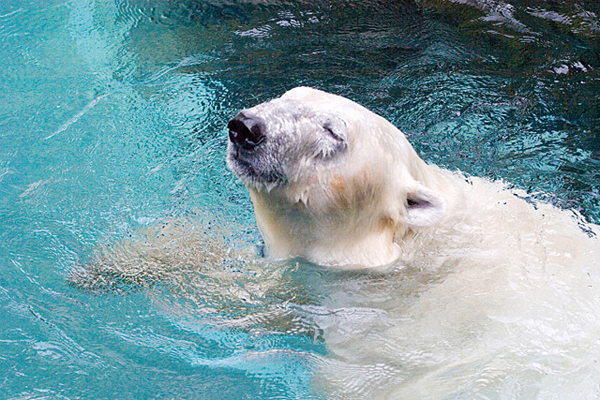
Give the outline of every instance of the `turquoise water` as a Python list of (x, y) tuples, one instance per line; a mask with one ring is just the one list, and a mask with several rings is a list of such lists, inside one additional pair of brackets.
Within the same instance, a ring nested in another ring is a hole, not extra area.
[[(470, 174), (507, 181), (561, 207), (578, 209), (589, 222), (600, 223), (600, 6), (592, 1), (570, 1), (562, 6), (540, 0), (507, 3), (499, 1), (289, 2), (219, 2), (131, 0), (4, 1), (0, 5), (0, 332), (0, 399), (98, 399), (187, 398), (194, 399), (325, 398), (314, 382), (315, 366), (328, 358), (327, 347), (319, 333), (320, 294), (298, 294), (300, 286), (310, 287), (311, 273), (326, 281), (341, 277), (307, 268), (308, 272), (282, 269), (289, 286), (281, 293), (259, 297), (249, 304), (202, 296), (205, 287), (185, 296), (159, 284), (143, 290), (126, 284), (120, 291), (92, 291), (68, 285), (69, 272), (88, 261), (96, 249), (168, 218), (205, 214), (236, 231), (225, 239), (252, 247), (258, 243), (249, 197), (225, 166), (226, 122), (237, 110), (277, 96), (293, 86), (308, 85), (345, 95), (386, 117), (404, 131), (425, 160)], [(258, 309), (289, 312), (302, 309), (290, 327), (255, 320), (247, 326), (232, 323)], [(219, 311), (202, 313), (209, 306)]]

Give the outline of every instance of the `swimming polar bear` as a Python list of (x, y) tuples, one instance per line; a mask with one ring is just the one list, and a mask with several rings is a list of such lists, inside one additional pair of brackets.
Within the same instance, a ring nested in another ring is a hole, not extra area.
[[(242, 111), (229, 124), (228, 165), (249, 189), (269, 257), (300, 259), (280, 262), (256, 256), (252, 243), (239, 243), (235, 233), (249, 228), (222, 216), (220, 221), (203, 213), (162, 222), (96, 251), (88, 263), (72, 271), (68, 279), (76, 286), (92, 290), (115, 290), (139, 287), (177, 324), (214, 340), (207, 326), (257, 335), (235, 348), (241, 356), (218, 364), (245, 370), (257, 365), (259, 377), (284, 353), (310, 364), (314, 387), (329, 399), (555, 398), (564, 399), (597, 398), (600, 391), (600, 247), (598, 226), (586, 223), (579, 214), (536, 201), (521, 191), (506, 189), (506, 184), (452, 173), (422, 162), (401, 132), (382, 118), (346, 99), (309, 88), (297, 88), (270, 102)], [(324, 342), (328, 353), (293, 351), (287, 347), (257, 351), (253, 340), (272, 333)], [(283, 382), (293, 376), (288, 368), (280, 368)]]
[(228, 166), (250, 191), (258, 226), (266, 245), (267, 255), (275, 259), (298, 258), (339, 269), (357, 269), (358, 275), (347, 275), (313, 284), (313, 293), (325, 293), (320, 307), (313, 316), (331, 355), (318, 363), (318, 376), (330, 398), (474, 398), (569, 398), (596, 397), (600, 390), (600, 351), (596, 343), (600, 335), (600, 227), (586, 222), (579, 214), (536, 201), (522, 191), (507, 188), (506, 184), (450, 172), (422, 161), (402, 133), (388, 121), (346, 98), (309, 88), (294, 88), (278, 98), (242, 111), (229, 122)]

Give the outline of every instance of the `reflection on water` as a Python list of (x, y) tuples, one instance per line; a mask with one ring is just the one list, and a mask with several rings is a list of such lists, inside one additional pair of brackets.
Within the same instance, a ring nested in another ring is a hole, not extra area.
[[(225, 122), (241, 108), (272, 98), (297, 85), (310, 85), (347, 96), (376, 111), (404, 130), (424, 159), (450, 169), (506, 181), (558, 206), (579, 210), (587, 222), (600, 222), (599, 172), (600, 8), (595, 1), (546, 2), (541, 0), (313, 1), (245, 0), (233, 1), (84, 0), (39, 2), (10, 0), (0, 3), (0, 86), (0, 325), (0, 389), (6, 398), (247, 398), (360, 398), (368, 393), (390, 398), (411, 387), (425, 399), (441, 395), (500, 397), (585, 397), (598, 392), (598, 373), (593, 356), (568, 346), (574, 341), (594, 347), (599, 315), (593, 295), (577, 293), (586, 284), (563, 277), (513, 298), (506, 287), (495, 294), (515, 311), (495, 314), (484, 290), (462, 296), (455, 278), (476, 279), (448, 263), (427, 271), (413, 265), (379, 274), (342, 273), (295, 263), (272, 263), (255, 256), (260, 244), (247, 194), (226, 169), (224, 161), (226, 142)], [(120, 282), (119, 291), (90, 291), (67, 285), (67, 278), (77, 267), (93, 261), (100, 248), (144, 242), (141, 237), (166, 221), (187, 220), (212, 261), (189, 262), (180, 246), (177, 268), (155, 248), (149, 249), (154, 263), (149, 275)], [(511, 330), (526, 338), (553, 338), (556, 347), (534, 354), (523, 348), (507, 346), (501, 333)], [(460, 325), (451, 304), (473, 309), (469, 300), (482, 305), (470, 326)], [(548, 297), (552, 290), (566, 297), (564, 314)], [(418, 385), (436, 380), (447, 393)], [(450, 281), (457, 292), (443, 293), (438, 289)], [(585, 272), (593, 277), (598, 266), (585, 265)], [(368, 392), (374, 388), (394, 388), (395, 392)], [(539, 305), (513, 304), (516, 297)], [(520, 371), (507, 371), (509, 365), (528, 366)], [(551, 319), (567, 315), (570, 325)], [(448, 333), (431, 327), (454, 326)], [(379, 361), (367, 360), (367, 354), (378, 354)], [(569, 349), (572, 360), (560, 358)], [(452, 365), (441, 372), (434, 365)], [(440, 321), (426, 320), (446, 313)]]

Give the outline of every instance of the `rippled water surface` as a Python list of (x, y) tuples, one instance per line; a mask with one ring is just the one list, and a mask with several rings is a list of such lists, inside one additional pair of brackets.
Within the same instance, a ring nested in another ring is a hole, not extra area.
[[(405, 132), (424, 160), (472, 175), (504, 180), (558, 206), (578, 210), (589, 223), (600, 223), (600, 7), (596, 1), (490, 0), (300, 1), (2, 0), (0, 12), (0, 399), (163, 399), (364, 398), (372, 386), (398, 387), (436, 374), (434, 366), (455, 356), (441, 338), (403, 338), (403, 354), (361, 367), (358, 342), (381, 349), (391, 348), (382, 330), (412, 321), (403, 312), (440, 278), (418, 270), (396, 271), (390, 276), (337, 273), (313, 266), (269, 262), (254, 255), (259, 242), (249, 196), (225, 166), (226, 121), (240, 109), (264, 101), (302, 84), (347, 96), (389, 119)], [(531, 354), (515, 353), (529, 369), (500, 378), (488, 371), (489, 359), (476, 359), (437, 378), (454, 387), (451, 398), (554, 398), (600, 396), (597, 350), (592, 360), (579, 351), (570, 362), (583, 366), (564, 375), (559, 353)], [(68, 282), (81, 265), (94, 265), (99, 249), (159, 236), (160, 229), (199, 238), (203, 249), (188, 261), (184, 249), (175, 268), (148, 250), (157, 267), (146, 275), (108, 276), (83, 286)], [(599, 313), (570, 318), (595, 327), (585, 343), (598, 346)], [(323, 378), (322, 373), (339, 366), (345, 378)], [(482, 336), (471, 326), (460, 343)], [(384, 399), (402, 391), (375, 392)], [(494, 372), (507, 353), (498, 352)], [(575, 338), (589, 333), (569, 330)]]

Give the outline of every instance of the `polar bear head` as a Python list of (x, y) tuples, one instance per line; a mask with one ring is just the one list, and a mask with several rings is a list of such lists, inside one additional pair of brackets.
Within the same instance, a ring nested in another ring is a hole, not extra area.
[(403, 238), (407, 235), (437, 224), (444, 216), (447, 202), (443, 192), (448, 191), (443, 176), (420, 159), (402, 133), (386, 120), (349, 99), (310, 88), (300, 87), (288, 91), (281, 97), (239, 112), (229, 123), (228, 166), (250, 191), (258, 226), (265, 242), (268, 255), (275, 258), (300, 257), (317, 264), (344, 267), (368, 267), (390, 263), (401, 255)]

